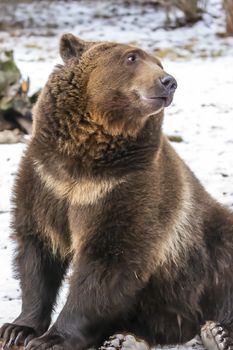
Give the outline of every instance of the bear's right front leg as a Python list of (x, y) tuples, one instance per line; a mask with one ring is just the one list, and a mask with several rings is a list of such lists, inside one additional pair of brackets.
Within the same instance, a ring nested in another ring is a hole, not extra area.
[(18, 254), (16, 258), (16, 262), (20, 279), (22, 292), (22, 313), (17, 317), (13, 323), (5, 323), (0, 329), (0, 336), (3, 340), (3, 348), (11, 347), (13, 345), (26, 345), (32, 339), (44, 333), (50, 325), (52, 308), (59, 288), (67, 266), (67, 262), (62, 261), (53, 255), (35, 235), (26, 235), (20, 238)]
[(113, 333), (117, 331), (116, 326), (116, 319), (121, 326), (120, 320), (129, 315), (135, 300), (138, 291), (146, 284), (141, 275), (142, 263), (138, 267), (120, 262), (113, 265), (108, 260), (105, 264), (97, 259), (90, 261), (83, 259), (83, 262), (79, 261), (73, 272), (68, 299), (55, 324), (44, 334), (40, 337), (29, 342), (26, 350), (75, 350), (86, 349), (92, 346), (98, 346)]

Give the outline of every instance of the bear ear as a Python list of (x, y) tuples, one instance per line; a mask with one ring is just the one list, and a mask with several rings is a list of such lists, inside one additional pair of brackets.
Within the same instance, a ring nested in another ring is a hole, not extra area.
[(72, 58), (80, 58), (83, 53), (86, 50), (90, 47), (90, 43), (84, 41), (73, 35), (69, 33), (65, 34), (64, 33), (60, 40), (60, 54), (64, 62)]

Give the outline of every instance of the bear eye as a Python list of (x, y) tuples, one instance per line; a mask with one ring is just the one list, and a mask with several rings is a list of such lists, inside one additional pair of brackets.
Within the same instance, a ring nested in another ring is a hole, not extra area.
[(138, 54), (136, 53), (130, 53), (127, 57), (127, 61), (131, 63), (132, 63), (136, 62), (138, 58)]

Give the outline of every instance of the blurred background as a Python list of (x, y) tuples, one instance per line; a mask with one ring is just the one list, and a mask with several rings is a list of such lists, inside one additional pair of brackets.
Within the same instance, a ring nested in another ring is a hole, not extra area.
[(87, 40), (104, 40), (121, 42), (139, 46), (149, 51), (161, 59), (166, 70), (178, 80), (178, 87), (173, 104), (166, 109), (165, 116), (164, 129), (177, 151), (193, 170), (210, 193), (223, 203), (233, 208), (233, 0), (128, 0), (32, 1), (9, 1), (0, 0), (0, 265), (4, 267), (0, 269), (0, 323), (13, 320), (20, 310), (20, 297), (18, 285), (11, 273), (12, 244), (9, 239), (10, 227), (11, 190), (19, 162), (31, 133), (32, 115), (32, 108), (54, 65), (61, 62), (58, 50), (60, 36), (65, 32), (70, 32)]

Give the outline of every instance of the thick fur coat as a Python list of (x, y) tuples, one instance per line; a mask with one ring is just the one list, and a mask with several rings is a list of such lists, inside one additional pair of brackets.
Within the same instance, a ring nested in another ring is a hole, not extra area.
[[(85, 349), (90, 346), (96, 346), (114, 332), (129, 332), (146, 340), (149, 344), (185, 342), (201, 331), (200, 327), (207, 320), (219, 321), (231, 331), (233, 318), (233, 213), (216, 202), (204, 189), (192, 172), (176, 153), (162, 132), (163, 110), (171, 102), (176, 86), (175, 80), (164, 71), (162, 65), (156, 58), (137, 48), (113, 43), (88, 43), (68, 34), (61, 39), (61, 54), (65, 65), (58, 66), (51, 75), (36, 105), (34, 116), (34, 133), (20, 165), (14, 191), (13, 236), (17, 244), (16, 266), (21, 283), (22, 293), (22, 313), (13, 323), (4, 325), (0, 332), (7, 345), (24, 344), (29, 350), (40, 349)], [(54, 325), (49, 329), (51, 314), (60, 285), (70, 263), (72, 267), (69, 296), (65, 305)]]

